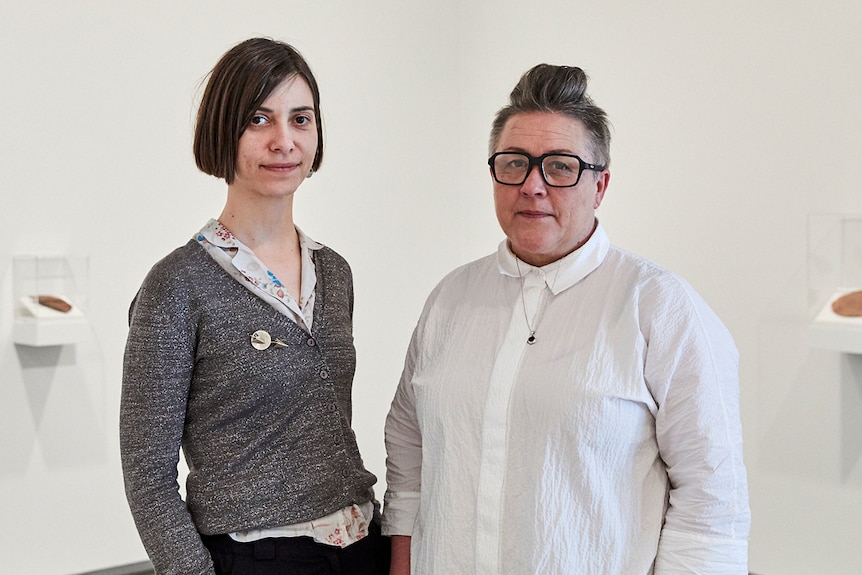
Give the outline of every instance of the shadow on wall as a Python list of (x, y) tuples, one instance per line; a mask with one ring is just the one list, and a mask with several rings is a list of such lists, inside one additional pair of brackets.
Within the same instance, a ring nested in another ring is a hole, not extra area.
[(98, 349), (91, 341), (73, 345), (37, 347), (8, 343), (0, 347), (0, 363), (3, 375), (4, 400), (0, 404), (0, 437), (5, 438), (0, 444), (0, 475), (11, 476), (24, 474), (30, 466), (35, 453), (39, 453), (46, 469), (76, 468), (106, 462), (105, 441), (103, 368)]
[(763, 311), (758, 328), (758, 376), (761, 387), (756, 407), (759, 430), (760, 451), (756, 463), (762, 470), (782, 474), (793, 478), (836, 486), (862, 488), (862, 355), (842, 353), (813, 346), (810, 340), (811, 319), (824, 302), (811, 295), (810, 271), (802, 266), (781, 290), (776, 293), (770, 308)]
[(850, 482), (857, 465), (862, 459), (862, 356), (854, 354), (844, 354), (842, 358), (842, 381), (840, 405), (841, 450), (841, 478), (843, 482)]
[(91, 572), (76, 574), (79, 575), (154, 575), (154, 571), (152, 565), (148, 560), (140, 563), (130, 564)]

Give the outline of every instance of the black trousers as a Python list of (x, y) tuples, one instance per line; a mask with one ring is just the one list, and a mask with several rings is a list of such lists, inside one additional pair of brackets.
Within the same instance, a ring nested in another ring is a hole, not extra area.
[(388, 575), (390, 558), (389, 538), (381, 535), (379, 525), (373, 522), (370, 526), (368, 536), (357, 542), (343, 548), (318, 543), (309, 537), (268, 538), (248, 543), (237, 542), (227, 535), (202, 536), (203, 542), (211, 554), (217, 575)]

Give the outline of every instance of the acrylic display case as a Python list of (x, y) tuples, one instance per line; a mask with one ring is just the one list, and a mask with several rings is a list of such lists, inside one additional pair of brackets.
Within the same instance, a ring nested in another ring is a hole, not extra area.
[(833, 310), (833, 302), (844, 295), (862, 290), (862, 215), (811, 215), (808, 222), (808, 274), (809, 302), (812, 318), (809, 331), (809, 342), (813, 347), (855, 354), (862, 354), (862, 316), (840, 315)]
[(16, 344), (40, 347), (74, 344), (84, 337), (89, 326), (84, 311), (87, 296), (88, 262), (85, 257), (45, 256), (16, 256), (13, 260), (13, 297), (14, 303), (13, 340)]

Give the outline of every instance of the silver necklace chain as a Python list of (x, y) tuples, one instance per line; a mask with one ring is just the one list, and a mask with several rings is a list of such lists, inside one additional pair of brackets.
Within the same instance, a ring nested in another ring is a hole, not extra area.
[[(524, 280), (519, 263), (519, 258), (515, 256), (517, 270), (519, 275), (521, 300), (525, 319), (530, 333), (527, 339), (527, 345), (533, 345), (537, 342), (536, 333), (537, 327), (540, 320), (540, 313), (543, 311), (544, 307), (538, 308), (534, 315), (535, 327), (533, 325), (528, 316), (525, 299), (524, 288)], [(560, 266), (562, 265), (558, 264), (555, 270), (554, 277), (551, 283), (550, 287), (552, 294), (556, 281)]]

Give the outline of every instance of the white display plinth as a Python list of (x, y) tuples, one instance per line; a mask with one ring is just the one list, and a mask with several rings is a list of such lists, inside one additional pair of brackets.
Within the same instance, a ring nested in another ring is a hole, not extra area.
[(848, 293), (862, 288), (847, 288), (836, 291), (810, 324), (809, 333), (809, 342), (813, 347), (832, 350), (847, 353), (862, 354), (862, 317), (849, 317), (836, 314), (832, 309), (832, 303), (840, 297)]
[[(72, 344), (81, 340), (86, 333), (88, 325), (85, 317), (81, 310), (74, 306), (66, 312), (56, 310), (38, 303), (34, 297), (27, 296), (19, 299), (20, 307), (13, 325), (13, 342), (17, 344), (40, 347)], [(58, 296), (67, 301), (66, 297)]]

